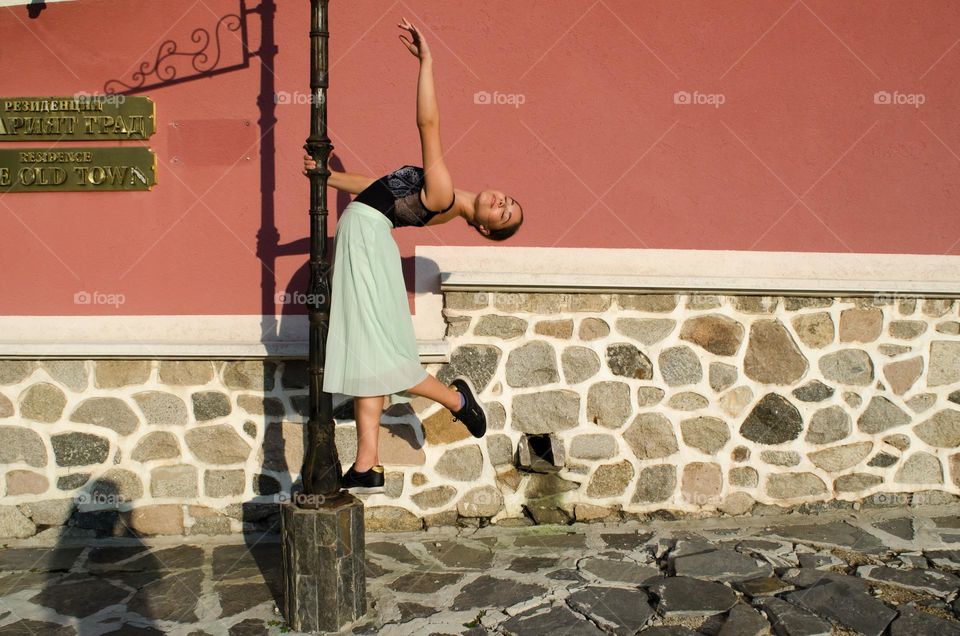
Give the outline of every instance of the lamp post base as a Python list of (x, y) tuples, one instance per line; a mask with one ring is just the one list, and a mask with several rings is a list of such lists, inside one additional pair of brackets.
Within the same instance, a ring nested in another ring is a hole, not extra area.
[(284, 585), (283, 614), (292, 629), (305, 632), (337, 631), (366, 614), (363, 504), (359, 499), (348, 493), (314, 509), (305, 509), (289, 501), (281, 505), (281, 533)]

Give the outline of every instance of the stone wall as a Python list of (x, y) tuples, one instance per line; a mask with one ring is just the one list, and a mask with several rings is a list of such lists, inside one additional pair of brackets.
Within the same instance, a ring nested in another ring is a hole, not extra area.
[[(911, 501), (901, 493), (925, 493), (929, 501), (950, 499), (960, 492), (960, 327), (956, 300), (889, 297), (835, 298), (644, 294), (447, 293), (444, 312), (454, 350), (445, 378), (455, 370), (468, 373), (499, 413), (487, 442), (487, 458), (498, 467), (497, 482), (509, 514), (517, 514), (522, 504), (538, 518), (536, 495), (556, 490), (543, 516), (589, 517), (660, 510), (744, 514), (758, 505), (792, 507), (812, 502), (869, 500), (870, 505), (896, 505)], [(548, 435), (565, 468), (560, 474), (519, 479), (510, 461), (510, 449), (523, 446), (525, 435)]]
[[(956, 499), (960, 491), (960, 329), (957, 301), (884, 297), (832, 298), (641, 294), (446, 293), (444, 311), (452, 351), (450, 363), (427, 366), (445, 384), (461, 373), (470, 376), (490, 410), (487, 438), (477, 441), (442, 407), (423, 398), (390, 407), (383, 416), (380, 455), (386, 469), (386, 493), (365, 496), (368, 529), (416, 529), (425, 525), (613, 520), (655, 514), (757, 514), (778, 507), (814, 510), (819, 506), (887, 505)], [(223, 533), (275, 527), (277, 503), (288, 499), (302, 461), (307, 398), (306, 361), (0, 360), (0, 536), (26, 536), (63, 524), (116, 535), (127, 526), (142, 534)], [(352, 462), (357, 447), (351, 400), (335, 396), (336, 438), (344, 469)]]

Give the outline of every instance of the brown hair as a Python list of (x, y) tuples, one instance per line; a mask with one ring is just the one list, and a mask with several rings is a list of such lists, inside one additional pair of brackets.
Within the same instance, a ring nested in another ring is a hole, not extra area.
[[(521, 205), (520, 207), (521, 213), (520, 218), (520, 222), (512, 225), (506, 228), (491, 230), (489, 234), (484, 234), (474, 225), (475, 229), (485, 238), (497, 241), (503, 241), (513, 236), (522, 224), (525, 217), (525, 213)], [(516, 203), (515, 198), (514, 201)]]

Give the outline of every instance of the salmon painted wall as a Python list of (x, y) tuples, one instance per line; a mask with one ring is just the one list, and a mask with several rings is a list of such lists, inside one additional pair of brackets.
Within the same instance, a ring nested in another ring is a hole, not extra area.
[[(396, 24), (404, 15), (425, 32), (433, 51), (447, 161), (458, 188), (503, 190), (522, 202), (528, 219), (510, 245), (529, 246), (960, 254), (960, 83), (960, 3), (947, 0), (885, 3), (821, 0), (648, 1), (618, 0), (495, 0), (473, 3), (432, 0), (330, 0), (330, 137), (345, 170), (379, 176), (405, 163), (421, 164), (415, 117), (417, 62), (400, 43)], [(0, 195), (0, 315), (256, 314), (294, 310), (277, 305), (276, 293), (306, 289), (308, 185), (299, 168), (308, 127), (309, 1), (83, 0), (51, 4), (31, 18), (26, 6), (0, 7), (0, 82), (3, 97), (101, 92), (112, 78), (130, 83), (141, 63), (153, 64), (164, 39), (189, 52), (194, 29), (213, 30), (221, 16), (242, 14), (242, 30), (220, 29), (220, 58), (213, 73), (197, 73), (186, 57), (173, 58), (176, 80), (148, 76), (145, 94), (157, 102), (157, 133), (147, 142), (158, 154), (158, 184), (151, 192)], [(490, 245), (462, 222), (446, 226), (395, 230), (411, 291), (415, 245)], [(123, 304), (77, 304), (78, 291), (122, 294)], [(330, 231), (349, 198), (330, 189)], [(33, 147), (43, 142), (4, 142), (2, 148)]]

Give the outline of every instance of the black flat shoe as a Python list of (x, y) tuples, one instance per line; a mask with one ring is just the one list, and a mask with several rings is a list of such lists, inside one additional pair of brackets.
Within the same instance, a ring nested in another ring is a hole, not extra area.
[(476, 392), (471, 381), (466, 376), (459, 376), (449, 385), (465, 397), (464, 407), (456, 411), (451, 411), (454, 420), (463, 422), (473, 436), (479, 438), (485, 434), (487, 425), (487, 415), (485, 407), (476, 399)]
[(376, 465), (364, 472), (359, 472), (355, 470), (355, 463), (348, 470), (341, 478), (341, 488), (350, 490), (351, 492), (360, 494), (369, 493), (379, 493), (384, 492), (384, 469), (382, 465)]

